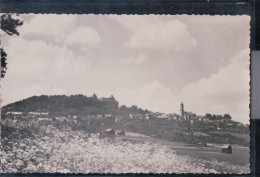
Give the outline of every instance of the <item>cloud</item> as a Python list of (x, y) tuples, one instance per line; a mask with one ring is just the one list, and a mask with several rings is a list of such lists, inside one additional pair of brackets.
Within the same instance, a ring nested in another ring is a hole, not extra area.
[[(2, 81), (2, 86), (1, 90), (4, 103), (9, 103), (15, 101), (19, 98), (24, 98), (28, 97), (32, 95), (37, 95), (47, 93), (54, 93), (54, 90), (60, 90), (61, 87), (66, 90), (72, 87), (67, 83), (72, 83), (72, 79), (78, 78), (80, 76), (84, 76), (91, 66), (90, 59), (85, 56), (76, 56), (73, 51), (69, 50), (66, 46), (61, 46), (61, 47), (48, 43), (44, 41), (38, 40), (29, 41), (20, 37), (14, 37), (9, 40), (8, 44), (5, 48), (8, 55), (8, 71), (5, 77)], [(52, 89), (55, 87), (57, 89)]]
[(64, 39), (69, 32), (73, 31), (76, 25), (75, 25), (77, 18), (75, 15), (57, 15), (49, 14), (47, 15), (37, 15), (32, 18), (29, 22), (25, 21), (23, 26), (19, 29), (21, 34), (21, 36), (30, 36), (34, 35), (39, 37), (39, 39), (45, 39), (50, 40), (56, 42), (58, 42)]
[(243, 50), (237, 54), (231, 59), (231, 63), (225, 67), (220, 69), (217, 73), (213, 74), (208, 78), (201, 78), (198, 82), (187, 85), (182, 91), (180, 95), (187, 106), (187, 107), (191, 108), (198, 113), (210, 113), (219, 114), (230, 113), (234, 119), (241, 122), (248, 123), (249, 119), (249, 82), (250, 78), (249, 73), (249, 50)]
[(135, 64), (140, 64), (145, 62), (149, 60), (149, 58), (145, 55), (142, 53), (136, 58), (129, 58), (122, 60), (119, 61), (119, 63), (123, 63), (128, 64), (132, 63)]
[(145, 109), (149, 109), (153, 111), (163, 111), (167, 112), (170, 110), (167, 110), (169, 107), (170, 100), (174, 97), (172, 92), (171, 89), (164, 86), (160, 83), (157, 81), (153, 81), (153, 82), (145, 84), (141, 87), (140, 88), (130, 89), (122, 88), (117, 90), (115, 93), (116, 100), (117, 98), (122, 106), (123, 104), (128, 106), (137, 105), (137, 106)]
[(21, 35), (27, 39), (33, 38), (34, 39), (42, 40), (53, 43), (58, 44), (81, 47), (86, 49), (88, 52), (90, 47), (96, 48), (101, 42), (101, 38), (97, 30), (91, 27), (87, 26), (80, 26), (76, 24), (77, 20), (77, 15), (38, 15), (33, 17), (29, 22), (25, 21), (24, 25), (20, 29)]
[(64, 42), (68, 44), (69, 45), (80, 44), (84, 45), (93, 44), (95, 45), (100, 43), (101, 41), (101, 39), (98, 33), (95, 29), (88, 27), (78, 27), (77, 29), (73, 31), (67, 36), (66, 37)]
[(128, 106), (135, 105), (155, 111), (158, 111), (168, 113), (179, 113), (179, 105), (182, 100), (185, 106), (185, 110), (193, 112), (200, 115), (205, 115), (206, 113), (219, 114), (230, 114), (233, 118), (233, 120), (245, 123), (249, 123), (249, 50), (243, 50), (230, 59), (232, 62), (207, 78), (203, 78), (196, 82), (190, 84), (183, 88), (181, 92), (176, 92), (157, 81), (150, 82), (138, 88), (127, 89), (125, 88), (118, 89), (115, 95), (122, 105), (123, 104)]
[[(200, 29), (208, 27), (208, 21), (214, 21), (214, 17), (202, 17), (208, 20), (199, 26), (194, 21), (198, 16), (189, 17), (171, 16), (146, 15), (142, 16), (135, 15), (131, 16), (109, 16), (110, 20), (107, 20), (107, 16), (90, 17), (81, 16), (82, 20), (76, 15), (33, 15), (25, 18), (25, 24), (19, 29), (21, 36), (13, 36), (7, 39), (5, 49), (8, 55), (8, 70), (6, 76), (2, 81), (2, 86), (1, 90), (4, 103), (11, 102), (34, 95), (47, 94), (85, 94), (90, 95), (95, 92), (100, 96), (108, 96), (112, 94), (119, 100), (120, 104), (134, 105), (154, 111), (179, 113), (179, 103), (184, 100), (185, 110), (200, 114), (211, 113), (230, 113), (234, 120), (248, 121), (249, 87), (249, 50), (241, 52), (229, 60), (227, 59), (243, 47), (248, 38), (243, 38), (249, 33), (241, 33), (239, 38), (234, 34), (231, 39), (236, 38), (240, 40), (231, 40), (233, 45), (227, 45), (226, 34), (234, 31), (226, 25), (223, 29), (221, 25), (210, 26), (213, 32), (218, 32), (213, 36)], [(216, 36), (222, 41), (219, 43)], [(166, 58), (158, 61), (157, 58)], [(224, 62), (219, 62), (222, 57)], [(126, 46), (122, 45), (126, 41)], [(227, 46), (232, 46), (227, 50)]]
[(145, 16), (123, 16), (125, 17), (112, 16), (111, 18), (115, 19), (122, 24), (124, 28), (130, 30), (133, 34), (130, 39), (130, 40), (125, 43), (125, 45), (132, 48), (141, 49), (163, 49), (170, 50), (183, 51), (193, 49), (197, 45), (197, 41), (193, 38), (187, 28), (187, 25), (178, 20), (164, 21), (159, 19), (161, 18), (154, 16), (149, 17)]
[[(6, 49), (8, 53), (9, 64), (8, 64), (10, 68), (8, 70), (11, 74), (15, 74), (20, 71), (22, 75), (23, 74), (27, 75), (27, 77), (33, 77), (33, 73), (37, 72), (40, 77), (42, 76), (44, 77), (48, 74), (53, 74), (57, 75), (58, 74), (63, 75), (65, 71), (71, 73), (77, 73), (81, 71), (79, 70), (82, 66), (89, 67), (91, 64), (88, 58), (84, 58), (83, 56), (76, 56), (73, 51), (69, 50), (65, 45), (60, 47), (52, 44), (48, 44), (47, 42), (38, 40), (30, 41), (24, 39), (19, 37), (20, 38), (11, 38), (8, 45)], [(7, 78), (9, 74), (8, 72)]]

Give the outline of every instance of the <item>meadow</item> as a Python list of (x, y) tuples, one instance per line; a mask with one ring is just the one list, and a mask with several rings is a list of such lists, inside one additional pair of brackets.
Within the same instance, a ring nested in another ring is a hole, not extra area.
[[(4, 126), (12, 127), (12, 133), (2, 137), (1, 141), (3, 146), (1, 153), (1, 172), (16, 173), (31, 173), (35, 172), (54, 173), (58, 172), (61, 173), (247, 173), (249, 169), (230, 164), (226, 162), (220, 162), (216, 160), (204, 160), (176, 154), (175, 150), (163, 144), (151, 142), (141, 142), (125, 141), (116, 137), (101, 137), (99, 133), (93, 134), (82, 131), (74, 131), (67, 127), (59, 128), (52, 125), (41, 125), (36, 122), (32, 122), (25, 124), (11, 121)], [(31, 135), (25, 137), (25, 132)], [(4, 131), (8, 129), (5, 127)]]

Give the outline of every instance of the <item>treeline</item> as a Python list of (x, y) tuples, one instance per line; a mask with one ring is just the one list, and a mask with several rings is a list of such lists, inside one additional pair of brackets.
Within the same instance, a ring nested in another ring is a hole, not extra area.
[[(71, 114), (90, 113), (88, 114), (96, 113), (100, 113), (107, 112), (111, 113), (117, 109), (118, 103), (117, 102), (117, 106), (110, 106), (112, 107), (107, 106), (108, 103), (103, 102), (94, 95), (92, 97), (88, 97), (84, 95), (74, 95), (70, 96), (60, 95), (49, 96), (44, 95), (40, 96), (35, 96), (13, 103), (8, 105), (4, 107), (3, 108), (4, 111), (9, 111), (32, 112), (51, 112), (49, 113), (61, 112)], [(116, 104), (116, 100), (114, 100), (115, 102)]]
[(123, 106), (119, 107), (118, 101), (112, 96), (103, 100), (98, 98), (95, 93), (92, 97), (88, 97), (85, 95), (80, 94), (78, 95), (71, 95), (73, 96), (60, 95), (48, 96), (46, 95), (29, 97), (29, 98), (7, 105), (2, 108), (2, 113), (14, 111), (23, 112), (48, 112), (52, 115), (75, 115), (98, 114), (113, 114), (119, 115), (140, 114), (150, 113), (148, 110), (143, 110), (134, 105), (130, 107)]
[(205, 117), (210, 119), (208, 120), (218, 120), (225, 119), (230, 120), (233, 118), (228, 114), (221, 115), (217, 115), (213, 114), (213, 115), (208, 113), (204, 116), (207, 116)]

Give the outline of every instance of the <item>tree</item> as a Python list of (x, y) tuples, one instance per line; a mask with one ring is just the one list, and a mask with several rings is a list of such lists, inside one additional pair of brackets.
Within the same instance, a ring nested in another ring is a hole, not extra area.
[(208, 113), (206, 115), (207, 118), (211, 119), (212, 117), (212, 115)]
[[(13, 19), (11, 15), (12, 14), (4, 14), (2, 15), (1, 16), (1, 30), (5, 32), (6, 34), (11, 36), (14, 35), (18, 35), (19, 37), (19, 31), (18, 33), (17, 27), (22, 26), (24, 22), (18, 19)], [(7, 68), (7, 64), (6, 59), (7, 61), (7, 55), (3, 48), (0, 48), (1, 54), (1, 77), (2, 79), (5, 75)]]
[(94, 93), (92, 96), (92, 98), (97, 99), (98, 99), (97, 95)]
[(110, 98), (111, 100), (115, 100), (114, 96), (112, 94)]
[(6, 52), (2, 49), (4, 48), (0, 48), (1, 56), (1, 77), (2, 79), (5, 75), (7, 68), (6, 58), (7, 56)]
[(227, 119), (231, 120), (232, 118), (229, 114), (225, 114), (224, 117), (226, 119)]

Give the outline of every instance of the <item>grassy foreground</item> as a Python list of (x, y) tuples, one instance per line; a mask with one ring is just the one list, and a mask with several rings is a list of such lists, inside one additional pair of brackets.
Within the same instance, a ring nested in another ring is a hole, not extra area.
[(25, 127), (16, 128), (14, 132), (18, 138), (3, 137), (2, 141), (3, 147), (1, 154), (1, 172), (7, 172), (14, 173), (18, 172), (27, 173), (39, 172), (52, 173), (58, 172), (63, 173), (248, 173), (248, 167), (242, 167), (236, 166), (223, 162), (219, 162), (215, 160), (208, 161), (199, 159), (192, 158), (187, 156), (177, 155), (175, 151), (167, 146), (159, 144), (146, 142), (142, 143), (138, 142), (123, 141), (116, 138), (100, 138), (98, 134), (90, 134), (80, 131), (73, 131), (68, 128), (59, 129), (51, 125), (33, 127), (37, 124), (30, 126), (35, 128), (36, 133), (32, 133), (30, 136), (19, 138), (19, 133), (23, 131)]

